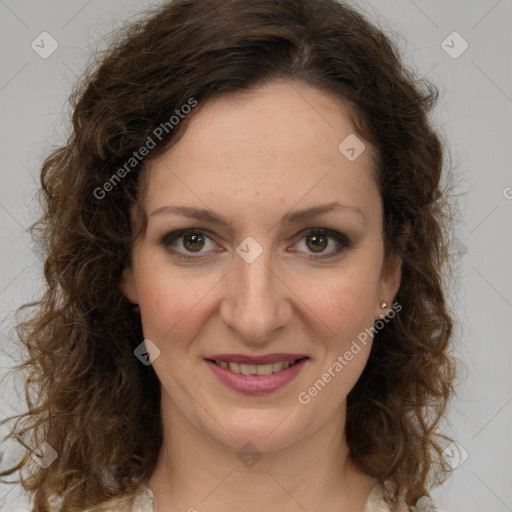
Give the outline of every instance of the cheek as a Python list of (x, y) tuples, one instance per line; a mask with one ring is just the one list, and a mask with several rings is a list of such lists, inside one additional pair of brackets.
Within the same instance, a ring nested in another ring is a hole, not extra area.
[(188, 349), (189, 344), (198, 336), (201, 330), (207, 328), (207, 324), (215, 313), (221, 298), (221, 291), (224, 283), (223, 272), (213, 270), (209, 272), (199, 271), (191, 267), (179, 267), (163, 260), (161, 256), (153, 254), (149, 249), (139, 260), (137, 270), (137, 292), (144, 335), (155, 343), (164, 354)]
[[(323, 293), (317, 293), (309, 299), (308, 306), (311, 312), (308, 323), (315, 326), (311, 334), (317, 345), (319, 366), (311, 383), (311, 387), (304, 391), (310, 397), (322, 396), (317, 402), (317, 406), (321, 405), (331, 412), (339, 405), (340, 399), (347, 396), (358, 380), (366, 365), (372, 345), (372, 330), (374, 323), (375, 298), (377, 290), (373, 275), (369, 273), (365, 275), (352, 275), (350, 279), (345, 276), (335, 280), (326, 280)], [(327, 392), (322, 391), (325, 386)]]
[(200, 306), (201, 299), (208, 290), (199, 285), (192, 279), (184, 279), (178, 271), (170, 272), (166, 265), (140, 265), (137, 277), (137, 289), (142, 322), (145, 337), (154, 340), (159, 346), (164, 344), (165, 340), (178, 339), (183, 335), (183, 328), (190, 328), (190, 319), (194, 317), (194, 310)]
[[(301, 275), (284, 273), (282, 277), (288, 291), (287, 297), (294, 305), (296, 319), (302, 318), (313, 336), (322, 338), (327, 348), (344, 352), (344, 347), (361, 332), (373, 325), (375, 306), (379, 285), (376, 258), (368, 251), (364, 251), (352, 256), (343, 267), (336, 269), (331, 268), (321, 271), (317, 268), (308, 272), (301, 271)], [(160, 347), (170, 349), (169, 342), (174, 340), (178, 346), (180, 340), (191, 340), (203, 327), (209, 317), (215, 314), (222, 299), (222, 290), (228, 279), (233, 278), (228, 274), (224, 276), (222, 272), (214, 272), (197, 274), (193, 269), (172, 267), (152, 255), (142, 253), (137, 270), (137, 290), (145, 338), (151, 339)]]
[(323, 330), (328, 337), (334, 342), (341, 343), (345, 341), (351, 336), (356, 336), (362, 330), (372, 325), (374, 320), (375, 302), (379, 287), (378, 278), (375, 267), (371, 268), (356, 267), (349, 269), (348, 267), (337, 271), (330, 270), (321, 275), (315, 275), (314, 279), (309, 277), (297, 281), (292, 288), (303, 304), (305, 312), (309, 310), (309, 317), (318, 326), (317, 330)]

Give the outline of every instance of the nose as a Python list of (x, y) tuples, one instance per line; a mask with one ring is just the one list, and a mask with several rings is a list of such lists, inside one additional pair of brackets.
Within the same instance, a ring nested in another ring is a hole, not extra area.
[(278, 330), (289, 323), (292, 315), (292, 307), (290, 299), (292, 294), (286, 283), (286, 279), (280, 276), (276, 265), (272, 265), (269, 251), (264, 250), (255, 261), (249, 263), (236, 254), (230, 271), (226, 276), (223, 285), (223, 294), (220, 312), (222, 321), (232, 329), (246, 342), (252, 344), (262, 344), (270, 340)]

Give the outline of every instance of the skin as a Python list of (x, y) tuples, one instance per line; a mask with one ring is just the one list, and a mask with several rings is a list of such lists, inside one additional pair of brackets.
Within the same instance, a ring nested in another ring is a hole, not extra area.
[[(374, 149), (366, 142), (366, 150), (354, 161), (349, 161), (337, 148), (348, 135), (355, 133), (346, 106), (325, 93), (302, 82), (276, 81), (246, 93), (219, 97), (203, 105), (178, 143), (147, 166), (142, 204), (149, 218), (147, 231), (133, 247), (131, 265), (124, 269), (121, 287), (128, 298), (139, 305), (144, 333), (161, 351), (152, 364), (161, 382), (164, 440), (157, 466), (148, 484), (155, 497), (154, 512), (194, 510), (217, 512), (233, 509), (254, 512), (264, 510), (298, 511), (362, 510), (374, 481), (354, 468), (344, 436), (347, 397), (366, 365), (372, 339), (306, 406), (298, 401), (299, 392), (307, 391), (350, 347), (357, 336), (382, 316), (381, 300), (391, 304), (400, 284), (401, 260), (396, 256), (384, 259), (382, 199), (372, 176)], [(203, 359), (217, 353), (267, 354), (276, 352), (303, 353), (311, 358), (296, 378), (281, 389), (261, 396), (240, 394), (220, 382)], [(296, 225), (279, 222), (284, 213), (335, 201), (361, 209), (364, 218), (348, 208), (305, 219)], [(183, 205), (209, 209), (226, 220), (227, 226), (165, 213), (150, 215), (154, 210), (167, 205)], [(307, 258), (332, 253), (339, 245), (334, 238), (323, 239), (319, 253), (305, 231), (311, 228), (327, 228), (346, 235), (352, 243), (334, 258), (315, 261)], [(182, 236), (170, 248), (197, 259), (183, 260), (162, 244), (162, 237), (181, 229), (206, 229), (216, 237), (199, 239), (199, 246), (185, 245)], [(249, 264), (236, 253), (237, 246), (249, 235), (263, 248), (259, 257)], [(253, 466), (245, 465), (236, 454), (250, 441), (262, 456)]]

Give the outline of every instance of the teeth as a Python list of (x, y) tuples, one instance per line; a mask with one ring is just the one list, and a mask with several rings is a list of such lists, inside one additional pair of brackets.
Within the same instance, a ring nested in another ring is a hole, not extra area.
[(240, 364), (240, 373), (244, 374), (245, 375), (253, 375), (257, 373), (256, 370), (256, 365), (242, 364)]
[(265, 365), (258, 365), (256, 368), (257, 375), (270, 375), (273, 371), (273, 364), (267, 364)]
[(284, 361), (276, 362), (268, 364), (260, 365), (247, 364), (231, 363), (215, 361), (215, 363), (223, 368), (227, 368), (232, 371), (236, 373), (247, 375), (270, 375), (271, 373), (275, 373), (283, 369), (287, 368), (295, 363), (297, 361)]

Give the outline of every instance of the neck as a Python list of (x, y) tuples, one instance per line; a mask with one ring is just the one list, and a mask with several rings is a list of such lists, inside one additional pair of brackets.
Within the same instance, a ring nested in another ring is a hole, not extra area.
[(196, 509), (207, 512), (219, 512), (231, 509), (239, 509), (241, 504), (246, 512), (259, 512), (263, 510), (297, 511), (358, 510), (363, 508), (374, 481), (356, 470), (351, 461), (344, 433), (346, 401), (319, 430), (308, 433), (299, 439), (272, 443), (272, 437), (278, 440), (279, 428), (258, 438), (251, 436), (250, 444), (239, 440), (229, 447), (188, 421), (168, 395), (162, 394), (162, 419), (164, 427), (163, 443), (157, 464), (148, 484), (154, 495), (154, 512), (171, 512)]

